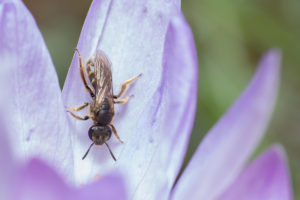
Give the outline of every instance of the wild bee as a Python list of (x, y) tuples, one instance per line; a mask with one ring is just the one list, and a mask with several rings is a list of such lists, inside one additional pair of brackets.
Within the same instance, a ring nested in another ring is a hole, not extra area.
[[(88, 134), (89, 138), (93, 141), (89, 147), (87, 151), (82, 158), (82, 161), (86, 157), (90, 150), (93, 145), (100, 145), (105, 144), (107, 147), (113, 159), (116, 161), (116, 159), (109, 146), (106, 142), (110, 139), (112, 132), (120, 142), (123, 143), (114, 126), (112, 123), (114, 116), (114, 104), (123, 104), (127, 102), (130, 96), (126, 96), (122, 99), (118, 99), (126, 92), (127, 86), (141, 76), (141, 74), (130, 79), (121, 84), (121, 90), (117, 95), (113, 95), (111, 63), (108, 58), (103, 51), (97, 49), (95, 57), (88, 58), (86, 66), (86, 70), (90, 84), (89, 84), (85, 74), (85, 68), (84, 70), (83, 60), (77, 48), (75, 50), (78, 54), (79, 61), (80, 67), (80, 75), (86, 90), (88, 91), (92, 99), (92, 102), (87, 102), (82, 105), (78, 107), (68, 107), (68, 111), (73, 117), (79, 120), (84, 120), (93, 119), (93, 125), (89, 129)], [(78, 116), (70, 111), (79, 111), (88, 106), (88, 114), (84, 117)], [(91, 88), (90, 83), (92, 86)]]

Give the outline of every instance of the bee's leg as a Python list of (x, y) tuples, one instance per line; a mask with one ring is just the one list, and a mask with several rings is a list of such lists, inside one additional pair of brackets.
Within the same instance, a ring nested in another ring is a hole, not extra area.
[(83, 63), (82, 57), (79, 52), (78, 49), (75, 49), (75, 50), (78, 54), (80, 66), (80, 75), (84, 85), (86, 89), (90, 94), (93, 99), (95, 96), (95, 95), (91, 87), (89, 86), (85, 76), (84, 64)]
[(76, 112), (81, 110), (89, 105), (89, 103), (85, 103), (80, 106), (76, 107), (67, 107), (67, 109), (71, 110)]
[(121, 90), (118, 95), (114, 95), (114, 98), (117, 99), (122, 96), (125, 92), (127, 88), (127, 85), (131, 83), (141, 76), (142, 76), (142, 73), (140, 74), (139, 75), (132, 78), (124, 82), (121, 86)]
[(118, 140), (122, 143), (124, 143), (120, 138), (120, 137), (117, 132), (116, 129), (113, 124), (110, 124), (110, 125), (112, 129), (113, 134), (115, 135)]
[(87, 120), (91, 117), (87, 116), (83, 117), (83, 118), (74, 114), (74, 113), (70, 111), (66, 111), (68, 112), (75, 118), (79, 120)]
[(131, 96), (126, 96), (122, 99), (118, 100), (114, 100), (114, 103), (117, 104), (123, 104), (127, 103), (127, 102), (129, 99), (130, 98), (134, 96), (135, 95), (129, 95)]

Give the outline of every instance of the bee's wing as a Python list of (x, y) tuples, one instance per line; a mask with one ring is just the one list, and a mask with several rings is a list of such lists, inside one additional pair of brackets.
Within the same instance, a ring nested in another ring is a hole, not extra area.
[(108, 58), (103, 51), (99, 50), (98, 50), (95, 57), (94, 64), (95, 79), (96, 83), (95, 92), (95, 108), (96, 106), (97, 108), (106, 97), (113, 107), (113, 99), (112, 80), (111, 63)]

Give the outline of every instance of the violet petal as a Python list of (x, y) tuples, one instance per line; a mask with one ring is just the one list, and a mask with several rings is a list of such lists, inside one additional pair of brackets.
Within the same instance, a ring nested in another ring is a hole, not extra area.
[(9, 129), (7, 136), (11, 146), (14, 157), (19, 161), (24, 161), (30, 157), (36, 156), (42, 159), (70, 179), (72, 179), (73, 167), (72, 149), (65, 109), (62, 104), (61, 93), (59, 86), (58, 79), (49, 54), (42, 37), (34, 20), (30, 13), (21, 1), (17, 0), (8, 0), (0, 2), (0, 58), (2, 62), (2, 66), (0, 72), (0, 76), (5, 79), (5, 90), (1, 90), (1, 95), (7, 97), (1, 100), (0, 106), (7, 112), (1, 112), (2, 117), (6, 120), (6, 124)]
[(291, 184), (289, 174), (289, 170), (286, 161), (285, 153), (281, 146), (273, 146), (253, 161), (237, 178), (234, 182), (219, 199), (222, 200), (250, 200), (254, 199), (273, 200), (292, 200), (293, 198), (291, 188)]
[[(158, 189), (166, 184), (167, 189), (171, 188), (180, 167), (188, 140), (193, 120), (196, 98), (197, 72), (195, 50), (191, 33), (182, 16), (177, 12), (168, 32), (169, 21), (172, 12), (179, 11), (172, 2), (136, 1), (132, 4), (120, 1), (99, 1), (95, 0), (89, 12), (78, 45), (78, 47), (86, 63), (87, 58), (93, 55), (96, 49), (103, 49), (110, 58), (113, 65), (112, 69), (114, 90), (119, 92), (119, 85), (124, 81), (140, 73), (144, 74), (130, 88), (125, 95), (135, 94), (126, 105), (115, 105), (116, 113), (114, 123), (118, 132), (125, 144), (121, 144), (113, 135), (108, 142), (117, 158), (116, 164), (111, 158), (105, 146), (93, 147), (90, 153), (83, 162), (81, 158), (91, 142), (88, 136), (87, 132), (92, 123), (91, 121), (84, 122), (76, 120), (70, 117), (73, 126), (74, 138), (75, 173), (78, 183), (83, 183), (91, 179), (97, 174), (103, 175), (115, 167), (126, 172), (126, 184), (129, 188), (130, 198), (143, 199), (156, 197)], [(68, 106), (75, 106), (87, 101), (91, 101), (89, 95), (85, 90), (79, 76), (78, 59), (76, 55), (72, 63), (63, 91), (64, 103)], [(104, 22), (98, 18), (101, 12), (106, 13)], [(173, 45), (169, 40), (176, 39)], [(78, 114), (84, 116), (86, 111)], [(182, 119), (186, 120), (182, 126)], [(168, 190), (163, 194), (167, 196)], [(168, 39), (165, 44), (166, 34)]]
[(62, 200), (64, 195), (65, 194), (69, 194), (71, 191), (60, 178), (57, 174), (46, 165), (38, 160), (35, 159), (30, 161), (27, 165), (18, 172), (15, 180), (15, 184), (12, 188), (13, 195), (13, 199), (29, 199), (33, 200), (44, 199), (53, 199)]
[(87, 199), (91, 200), (106, 199), (126, 199), (125, 189), (122, 180), (117, 176), (110, 176), (101, 178), (96, 182), (89, 185), (83, 186), (78, 189), (74, 189), (67, 186), (59, 176), (55, 172), (42, 162), (38, 160), (34, 159), (19, 172), (16, 177), (15, 184), (12, 188), (13, 192), (13, 199), (17, 200), (21, 199), (40, 200), (40, 199), (47, 200), (78, 200)]
[(262, 137), (273, 109), (276, 98), (279, 81), (280, 67), (280, 53), (276, 50), (272, 50), (265, 55), (259, 65), (257, 72), (246, 89), (229, 110), (209, 132), (199, 146), (197, 150), (178, 182), (174, 190), (174, 199), (181, 199), (185, 198), (192, 199), (213, 199), (222, 193), (227, 186), (234, 180)]
[(116, 172), (113, 172), (113, 175), (107, 175), (103, 177), (100, 177), (100, 179), (94, 183), (86, 185), (82, 189), (78, 189), (78, 190), (72, 193), (70, 200), (76, 199), (80, 200), (84, 199), (93, 200), (105, 199), (120, 200), (124, 200), (128, 199), (127, 194), (126, 188), (125, 187), (124, 180), (122, 179), (120, 174)]

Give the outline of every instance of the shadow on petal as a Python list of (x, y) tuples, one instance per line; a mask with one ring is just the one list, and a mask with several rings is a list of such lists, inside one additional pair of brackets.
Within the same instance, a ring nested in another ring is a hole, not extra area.
[(5, 127), (2, 119), (0, 119), (0, 199), (9, 199), (9, 197), (13, 176), (14, 176), (15, 168), (14, 160), (12, 154), (9, 143), (7, 139), (7, 132), (5, 129)]

